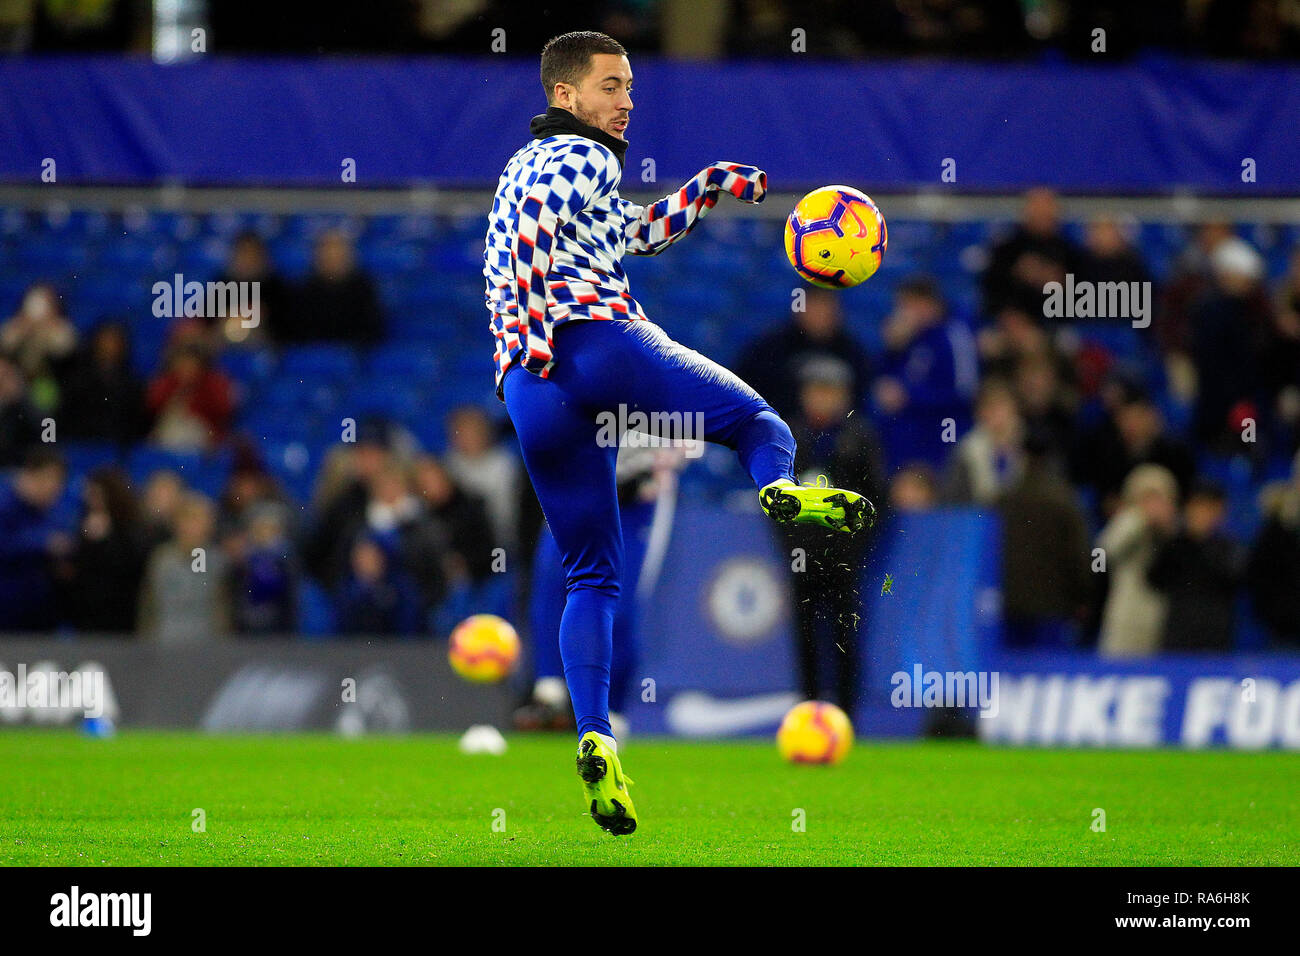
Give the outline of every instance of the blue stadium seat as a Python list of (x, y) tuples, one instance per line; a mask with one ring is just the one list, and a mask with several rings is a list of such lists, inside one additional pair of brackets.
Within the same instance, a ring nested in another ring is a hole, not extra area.
[(258, 441), (257, 448), (268, 470), (297, 501), (308, 501), (318, 471), (323, 461), (323, 443), (306, 441), (297, 436), (287, 438)]
[(354, 380), (360, 371), (360, 361), (353, 347), (340, 344), (314, 344), (286, 348), (281, 357), (279, 371), (282, 376), (292, 379), (301, 379), (305, 381), (322, 380), (329, 382), (344, 382)]
[[(422, 348), (408, 345), (387, 345), (378, 347), (369, 355), (366, 365), (368, 374), (378, 378), (394, 378), (417, 382), (433, 382), (443, 367), (438, 353), (431, 343)], [(486, 331), (482, 338), (487, 342)]]
[(360, 244), (358, 251), (360, 261), (365, 268), (380, 274), (389, 274), (414, 271), (421, 266), (423, 258), (421, 248), (414, 243), (405, 241), (379, 240)]
[(29, 275), (46, 277), (59, 276), (67, 272), (76, 272), (87, 269), (91, 263), (90, 252), (87, 242), (61, 237), (33, 237), (18, 246), (17, 263), (21, 270)]
[(262, 348), (228, 348), (218, 356), (217, 366), (234, 380), (249, 388), (255, 388), (267, 382), (277, 371), (277, 358), (273, 350)]
[(224, 449), (210, 454), (178, 452), (146, 445), (131, 450), (127, 456), (127, 470), (137, 487), (141, 487), (155, 471), (166, 470), (177, 472), (191, 488), (213, 498), (218, 497), (226, 485), (234, 459), (230, 451)]
[(309, 577), (304, 576), (301, 582), (298, 597), (298, 629), (303, 636), (310, 638), (328, 637), (335, 632), (335, 614), (333, 604), (325, 589)]
[(123, 458), (123, 448), (111, 442), (87, 441), (58, 441), (57, 449), (66, 462), (70, 475), (82, 476), (99, 467), (107, 465), (120, 465)]

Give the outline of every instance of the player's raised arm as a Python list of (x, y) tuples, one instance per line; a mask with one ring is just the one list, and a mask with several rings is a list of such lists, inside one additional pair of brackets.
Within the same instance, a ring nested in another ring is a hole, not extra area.
[(767, 185), (765, 172), (755, 167), (731, 162), (716, 162), (705, 168), (675, 192), (646, 207), (639, 207), (627, 202), (625, 211), (629, 214), (627, 233), (627, 250), (638, 255), (656, 255), (691, 231), (708, 209), (712, 208), (724, 190), (744, 202), (761, 203), (765, 197)]
[(520, 336), (534, 358), (549, 358), (549, 350), (540, 342), (534, 342), (527, 338), (531, 322), (545, 320), (547, 305), (547, 276), (552, 265), (554, 238), (557, 230), (617, 183), (620, 171), (616, 158), (608, 149), (593, 143), (580, 142), (556, 152), (534, 181), (518, 206), (518, 226), (512, 247), (516, 285), (516, 302)]

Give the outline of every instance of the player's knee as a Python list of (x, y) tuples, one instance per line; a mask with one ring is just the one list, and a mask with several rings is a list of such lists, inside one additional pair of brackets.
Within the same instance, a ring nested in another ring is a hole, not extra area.
[(614, 569), (591, 569), (576, 575), (570, 574), (566, 580), (566, 589), (569, 596), (581, 592), (607, 597), (616, 601), (621, 595), (621, 584), (620, 577)]
[(746, 423), (741, 444), (752, 446), (772, 444), (793, 450), (795, 446), (795, 440), (789, 427), (777, 412), (764, 401), (756, 409)]

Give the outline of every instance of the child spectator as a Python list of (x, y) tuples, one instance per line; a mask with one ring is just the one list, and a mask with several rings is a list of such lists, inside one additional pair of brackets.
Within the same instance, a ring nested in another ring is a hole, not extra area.
[(184, 496), (176, 509), (172, 540), (155, 548), (148, 561), (141, 592), (139, 630), (142, 636), (162, 644), (175, 645), (203, 643), (229, 633), (231, 620), (228, 563), (221, 551), (214, 546), (215, 507), (206, 496), (191, 493)]
[(422, 631), (419, 597), (413, 581), (393, 561), (384, 548), (374, 538), (362, 536), (351, 548), (349, 570), (337, 596), (337, 616), (340, 633), (356, 635), (413, 635)]
[(230, 539), (228, 549), (231, 553), (234, 626), (237, 633), (255, 635), (289, 635), (296, 629), (297, 607), (298, 571), (289, 537), (286, 532), (287, 516), (284, 507), (270, 502), (261, 502), (250, 507), (246, 514), (244, 533)]
[(1004, 380), (993, 378), (982, 383), (976, 405), (976, 427), (959, 441), (950, 460), (945, 482), (945, 500), (960, 504), (993, 505), (1004, 492), (1019, 481), (1023, 467), (1023, 423), (1011, 388)]

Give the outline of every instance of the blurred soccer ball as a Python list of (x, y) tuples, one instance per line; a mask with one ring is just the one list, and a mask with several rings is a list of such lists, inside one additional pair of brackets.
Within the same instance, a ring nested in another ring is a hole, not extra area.
[(505, 753), (507, 749), (507, 742), (501, 733), (493, 726), (481, 724), (471, 726), (460, 739), (459, 748), (462, 753), (469, 754), (487, 754), (499, 756)]
[(807, 701), (794, 706), (784, 717), (777, 734), (778, 748), (783, 758), (794, 763), (837, 764), (847, 754), (853, 743), (853, 730), (849, 717), (838, 707), (827, 702)]
[(787, 220), (785, 231), (785, 249), (791, 264), (804, 279), (818, 286), (829, 288), (848, 288), (863, 282), (878, 270), (887, 247), (887, 227), (881, 211), (868, 196), (848, 186), (836, 185), (821, 188), (810, 193), (799, 202)]
[(492, 614), (477, 614), (466, 619), (455, 628), (450, 636), (448, 653), (451, 666), (461, 677), (474, 682), (489, 683), (501, 681), (512, 672), (520, 657), (520, 643), (515, 629), (504, 619)]

